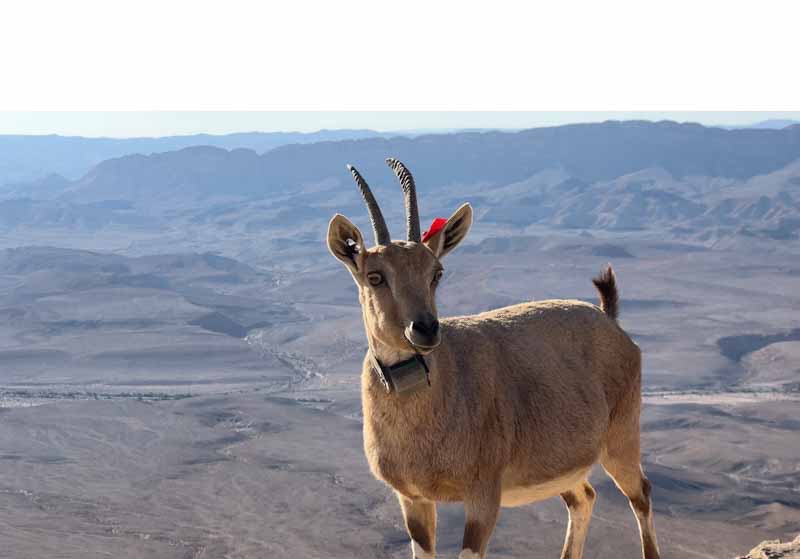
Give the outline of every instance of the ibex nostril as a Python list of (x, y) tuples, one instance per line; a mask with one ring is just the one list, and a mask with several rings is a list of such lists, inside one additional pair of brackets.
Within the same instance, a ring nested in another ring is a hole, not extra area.
[(435, 319), (431, 320), (419, 320), (411, 322), (411, 329), (416, 332), (422, 335), (427, 336), (433, 336), (437, 334), (439, 329), (439, 321)]

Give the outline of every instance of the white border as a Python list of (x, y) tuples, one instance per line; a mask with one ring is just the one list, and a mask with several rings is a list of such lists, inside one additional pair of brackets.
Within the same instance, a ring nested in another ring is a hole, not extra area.
[(4, 2), (0, 16), (0, 109), (15, 110), (398, 110), (795, 110), (800, 109), (800, 74), (797, 70), (799, 3), (788, 1), (749, 2), (705, 0), (640, 1), (485, 2), (440, 0), (385, 2), (360, 0), (268, 2), (229, 0), (225, 2), (172, 0), (104, 1), (79, 0), (59, 1)]

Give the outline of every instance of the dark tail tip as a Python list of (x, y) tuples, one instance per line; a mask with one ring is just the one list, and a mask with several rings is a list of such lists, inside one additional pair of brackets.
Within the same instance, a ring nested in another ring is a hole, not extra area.
[(611, 266), (609, 265), (598, 275), (592, 281), (599, 293), (601, 302), (601, 308), (607, 316), (615, 320), (618, 318), (619, 297), (615, 274)]

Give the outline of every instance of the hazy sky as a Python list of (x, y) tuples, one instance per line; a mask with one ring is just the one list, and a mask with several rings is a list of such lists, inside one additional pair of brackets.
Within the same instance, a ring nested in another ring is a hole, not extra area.
[(632, 119), (689, 121), (713, 125), (735, 125), (748, 124), (768, 119), (785, 119), (800, 120), (800, 112), (510, 112), (426, 112), (422, 111), (402, 112), (336, 112), (330, 111), (308, 112), (258, 112), (236, 111), (183, 112), (166, 111), (162, 112), (0, 112), (0, 134), (48, 134), (119, 137), (172, 135), (202, 133), (220, 134), (248, 131), (315, 131), (321, 129), (366, 128), (383, 131), (420, 130), (468, 128), (526, 128), (580, 122), (593, 122), (611, 119)]

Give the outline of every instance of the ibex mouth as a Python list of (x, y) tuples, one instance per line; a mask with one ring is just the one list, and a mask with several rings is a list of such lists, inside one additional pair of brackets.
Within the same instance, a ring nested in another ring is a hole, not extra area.
[(411, 346), (419, 353), (423, 355), (429, 353), (438, 347), (441, 342), (441, 336), (438, 331), (432, 335), (421, 335), (412, 328), (409, 327), (404, 330), (404, 336)]

